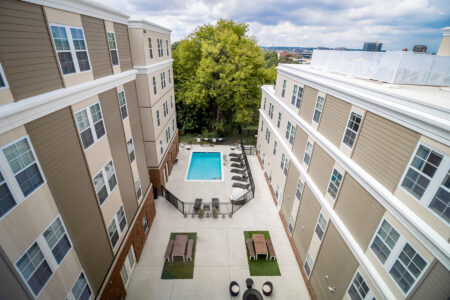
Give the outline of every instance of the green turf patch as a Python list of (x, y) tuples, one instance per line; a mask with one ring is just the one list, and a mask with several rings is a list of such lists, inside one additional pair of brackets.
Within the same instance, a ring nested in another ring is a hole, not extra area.
[(271, 239), (268, 231), (244, 231), (244, 241), (247, 253), (247, 257), (249, 266), (250, 274), (252, 276), (281, 276), (277, 261), (275, 260), (265, 260), (264, 256), (259, 256), (259, 260), (250, 260), (249, 252), (245, 240), (248, 238), (252, 238), (252, 234), (264, 234), (266, 239)]
[(193, 279), (194, 266), (196, 249), (196, 243), (197, 233), (171, 233), (170, 239), (174, 240), (176, 235), (188, 235), (188, 239), (192, 239), (194, 240), (192, 256), (192, 262), (183, 262), (182, 258), (178, 258), (173, 262), (165, 262), (162, 270), (161, 279)]

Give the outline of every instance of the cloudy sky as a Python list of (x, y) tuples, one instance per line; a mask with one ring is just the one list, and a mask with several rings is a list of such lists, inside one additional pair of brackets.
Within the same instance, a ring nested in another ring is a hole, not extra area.
[(255, 35), (261, 46), (295, 46), (314, 47), (318, 46), (335, 47), (361, 48), (364, 41), (379, 41), (384, 43), (383, 50), (400, 50), (407, 46), (410, 50), (414, 44), (427, 44), (429, 51), (437, 51), (442, 37), (441, 28), (450, 26), (450, 9), (449, 0), (96, 0), (125, 12), (133, 17), (146, 19), (172, 29), (172, 42), (182, 39), (198, 26), (207, 23), (213, 23), (220, 18), (232, 19), (236, 21), (248, 23), (251, 33)]

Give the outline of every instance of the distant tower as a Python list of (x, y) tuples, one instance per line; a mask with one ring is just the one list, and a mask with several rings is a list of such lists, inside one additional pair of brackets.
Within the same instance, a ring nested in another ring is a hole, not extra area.
[(383, 44), (378, 42), (365, 42), (363, 47), (363, 51), (381, 52), (381, 49)]

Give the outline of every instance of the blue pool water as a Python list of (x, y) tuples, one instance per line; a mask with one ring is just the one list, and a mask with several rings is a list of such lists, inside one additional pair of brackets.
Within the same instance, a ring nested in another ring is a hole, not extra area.
[(221, 159), (221, 152), (193, 152), (192, 155), (188, 172), (187, 180), (222, 180)]

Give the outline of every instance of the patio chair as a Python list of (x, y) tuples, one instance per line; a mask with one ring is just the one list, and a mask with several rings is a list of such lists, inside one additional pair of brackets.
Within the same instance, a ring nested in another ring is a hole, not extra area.
[(245, 184), (239, 183), (235, 182), (237, 183), (233, 183), (232, 187), (235, 187), (244, 189), (248, 189), (250, 186), (250, 182), (249, 184)]
[(198, 211), (201, 207), (202, 203), (202, 199), (200, 198), (196, 198), (195, 201), (193, 209), (194, 209), (194, 212), (198, 212)]
[(274, 248), (272, 243), (270, 239), (267, 239), (266, 242), (269, 254), (269, 260), (276, 260), (276, 256)]
[(232, 174), (233, 173), (244, 174), (248, 171), (245, 169), (239, 169), (233, 168), (235, 169), (231, 169)]
[(246, 168), (245, 163), (241, 162), (243, 163), (233, 163), (232, 162), (231, 167), (236, 168)]
[(232, 152), (234, 153), (230, 153), (229, 156), (235, 157), (239, 157), (239, 158), (243, 156), (242, 153), (238, 153)]
[(252, 239), (250, 238), (246, 238), (246, 242), (249, 253), (250, 261), (253, 258), (254, 261), (256, 258), (254, 247), (252, 241)]
[(248, 176), (232, 176), (231, 180), (232, 179), (233, 180), (242, 181), (246, 181), (248, 180)]
[(212, 205), (213, 209), (215, 207), (218, 211), (219, 209), (219, 199), (217, 198), (212, 198)]
[(243, 157), (239, 158), (240, 157), (233, 157), (229, 159), (231, 160), (229, 161), (238, 162), (242, 162), (243, 164), (244, 160)]

